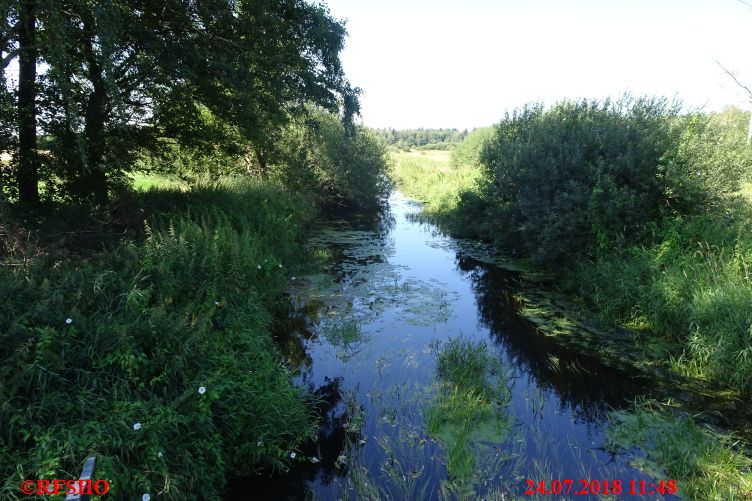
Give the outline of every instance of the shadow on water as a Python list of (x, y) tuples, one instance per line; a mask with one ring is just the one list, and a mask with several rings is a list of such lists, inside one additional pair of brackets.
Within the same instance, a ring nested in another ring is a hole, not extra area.
[(320, 419), (320, 423), (315, 441), (307, 443), (300, 451), (301, 456), (318, 458), (318, 462), (303, 461), (294, 463), (290, 470), (282, 474), (263, 474), (249, 478), (234, 478), (229, 481), (224, 500), (269, 499), (291, 500), (307, 499), (311, 483), (318, 483), (328, 485), (337, 477), (341, 477), (347, 474), (346, 466), (337, 461), (346, 449), (348, 434), (348, 424), (350, 420), (348, 413), (347, 397), (341, 388), (342, 378), (327, 379), (326, 383), (317, 388), (309, 388), (314, 410)]
[(479, 322), (488, 329), (495, 343), (502, 345), (513, 366), (517, 366), (536, 380), (539, 388), (556, 392), (560, 399), (562, 407), (568, 407), (576, 413), (579, 420), (586, 422), (603, 421), (610, 410), (626, 407), (635, 396), (647, 394), (650, 382), (626, 374), (602, 364), (597, 358), (566, 349), (550, 338), (539, 333), (535, 325), (518, 314), (519, 304), (514, 292), (519, 289), (519, 273), (490, 265), (458, 253), (456, 259), (458, 269), (467, 274), (476, 299)]

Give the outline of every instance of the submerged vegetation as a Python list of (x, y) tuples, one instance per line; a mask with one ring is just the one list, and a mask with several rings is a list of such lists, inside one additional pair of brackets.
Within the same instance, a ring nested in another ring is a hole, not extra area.
[(739, 450), (739, 442), (731, 437), (698, 425), (692, 417), (673, 414), (669, 407), (650, 401), (638, 402), (633, 411), (620, 411), (612, 413), (607, 431), (607, 439), (611, 448), (624, 450), (639, 446), (645, 453), (645, 457), (638, 461), (637, 466), (658, 478), (677, 479), (678, 493), (684, 499), (730, 501), (752, 498), (752, 461)]
[(477, 343), (461, 338), (452, 338), (436, 348), (436, 369), (439, 380), (439, 387), (434, 401), (425, 411), (426, 431), (446, 448), (447, 464), (450, 483), (444, 488), (449, 492), (457, 490), (462, 493), (467, 491), (470, 482), (477, 481), (475, 453), (484, 441), (500, 443), (504, 441), (511, 430), (512, 421), (505, 409), (510, 397), (500, 362), (489, 354), (486, 345), (481, 342)]

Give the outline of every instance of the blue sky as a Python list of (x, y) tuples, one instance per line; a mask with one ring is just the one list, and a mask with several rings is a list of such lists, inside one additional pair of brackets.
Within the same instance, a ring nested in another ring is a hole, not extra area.
[(496, 123), (506, 111), (535, 100), (549, 104), (563, 98), (620, 96), (624, 91), (681, 98), (687, 105), (715, 111), (730, 103), (750, 109), (748, 99), (713, 60), (717, 59), (752, 85), (752, 10), (737, 0), (623, 0), (619, 1), (487, 0), (326, 0), (334, 17), (347, 20), (349, 36), (342, 58), (349, 81), (363, 89), (362, 108), (364, 124), (376, 127), (447, 127), (470, 128)]

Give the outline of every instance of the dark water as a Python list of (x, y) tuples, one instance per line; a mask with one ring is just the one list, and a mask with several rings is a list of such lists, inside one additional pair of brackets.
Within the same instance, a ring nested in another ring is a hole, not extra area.
[[(569, 352), (544, 337), (516, 313), (514, 294), (518, 279), (517, 274), (494, 265), (494, 254), (484, 245), (456, 241), (441, 235), (433, 226), (417, 222), (409, 216), (419, 210), (419, 205), (397, 195), (390, 200), (390, 214), (377, 222), (357, 221), (334, 223), (316, 234), (311, 244), (327, 254), (330, 265), (321, 274), (295, 278), (290, 284), (295, 307), (278, 338), (296, 373), (296, 381), (318, 397), (322, 422), (317, 443), (295, 453), (298, 461), (288, 474), (232, 480), (226, 499), (445, 499), (457, 494), (448, 478), (446, 448), (425, 431), (424, 412), (436, 394), (435, 348), (440, 341), (457, 336), (485, 343), (493, 356), (503, 362), (502, 378), (511, 395), (502, 419), (508, 426), (503, 437), (479, 441), (471, 446), (476, 461), (475, 476), (459, 490), (464, 497), (483, 499), (597, 499), (594, 495), (546, 496), (526, 495), (527, 478), (534, 482), (573, 479), (575, 488), (581, 488), (580, 480), (621, 481), (626, 492), (631, 481), (659, 482), (632, 466), (637, 455), (611, 453), (603, 450), (608, 411), (628, 407), (630, 399), (647, 393), (646, 383), (606, 367), (593, 358)], [(623, 494), (604, 499), (663, 499), (659, 494), (632, 496)]]

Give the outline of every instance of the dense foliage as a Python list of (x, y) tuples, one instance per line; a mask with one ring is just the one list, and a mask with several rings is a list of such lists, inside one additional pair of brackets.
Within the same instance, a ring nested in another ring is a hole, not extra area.
[(388, 159), (385, 147), (369, 130), (359, 125), (349, 131), (336, 116), (315, 109), (304, 123), (293, 124), (284, 131), (277, 146), (277, 153), (271, 167), (271, 174), (283, 180), (288, 188), (302, 192), (310, 190), (320, 206), (330, 209), (345, 208), (375, 209), (384, 203), (392, 185), (387, 176)]
[(268, 332), (272, 311), (290, 276), (290, 266), (300, 259), (300, 228), (314, 212), (306, 200), (267, 183), (228, 185), (184, 191), (153, 190), (136, 198), (118, 219), (142, 220), (143, 238), (114, 242), (114, 247), (92, 251), (80, 247), (86, 231), (64, 244), (34, 244), (36, 234), (5, 225), (0, 227), (4, 244), (0, 274), (0, 419), (3, 445), (0, 449), (0, 498), (16, 499), (22, 479), (76, 478), (85, 457), (97, 455), (96, 477), (111, 481), (111, 497), (132, 500), (146, 492), (168, 499), (217, 499), (228, 476), (288, 464), (291, 451), (311, 435), (313, 422), (300, 390), (294, 387)]
[(391, 182), (387, 176), (388, 156), (385, 147), (367, 128), (357, 125), (347, 126), (335, 115), (319, 108), (309, 107), (305, 114), (281, 130), (273, 147), (268, 150), (263, 173), (255, 154), (234, 154), (217, 145), (209, 149), (200, 149), (170, 145), (157, 154), (143, 154), (136, 165), (139, 171), (177, 176), (189, 184), (229, 175), (239, 177), (267, 177), (278, 181), (291, 191), (306, 194), (319, 208), (327, 210), (357, 208), (371, 210), (382, 206), (391, 188)]
[(452, 151), (451, 156), (451, 162), (454, 167), (480, 167), (481, 155), (484, 145), (493, 135), (493, 127), (476, 128), (468, 134)]
[[(228, 476), (286, 467), (298, 445), (311, 438), (315, 421), (307, 393), (295, 387), (268, 329), (292, 271), (305, 256), (300, 246), (301, 229), (323, 208), (379, 208), (389, 190), (385, 146), (355, 122), (359, 93), (345, 78), (339, 57), (346, 34), (344, 23), (332, 18), (325, 6), (300, 0), (261, 2), (241, 0), (184, 1), (0, 0), (5, 25), (0, 32), (0, 151), (13, 157), (0, 166), (0, 425), (4, 434), (0, 451), (0, 498), (17, 498), (22, 479), (76, 478), (87, 455), (97, 456), (96, 477), (109, 480), (114, 498), (134, 499), (148, 493), (169, 499), (218, 499)], [(130, 189), (134, 174), (171, 175), (170, 187), (136, 194)], [(4, 70), (17, 61), (18, 77), (8, 86)]]
[(508, 116), (497, 126), (492, 139), (486, 143), (481, 158), (488, 180), (482, 196), (488, 201), (486, 223), (482, 230), (486, 236), (525, 254), (537, 262), (552, 267), (562, 267), (605, 248), (615, 248), (653, 236), (657, 222), (664, 217), (700, 213), (726, 199), (729, 194), (738, 191), (743, 173), (752, 170), (752, 160), (737, 121), (730, 126), (726, 118), (697, 114), (679, 115), (679, 109), (663, 100), (625, 98), (617, 102), (561, 102), (546, 111), (541, 105), (528, 106)]
[(481, 157), (489, 180), (484, 196), (493, 203), (486, 233), (502, 243), (514, 242), (516, 248), (540, 262), (556, 265), (573, 259), (577, 252), (593, 247), (600, 237), (625, 237), (659, 214), (661, 185), (656, 174), (672, 141), (670, 118), (674, 113), (661, 101), (639, 100), (635, 102), (562, 102), (547, 110), (541, 105), (530, 105), (510, 115), (497, 126), (493, 139), (487, 143)]

